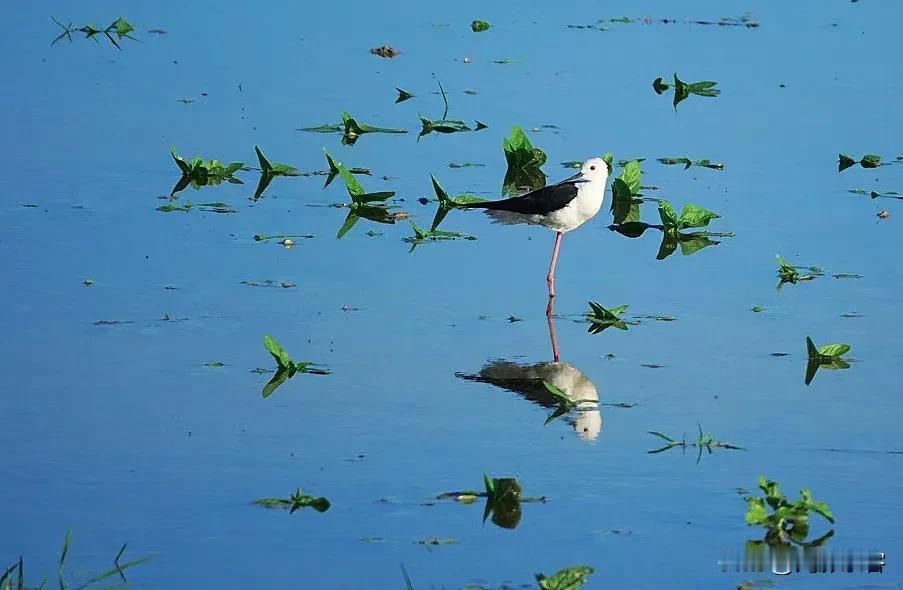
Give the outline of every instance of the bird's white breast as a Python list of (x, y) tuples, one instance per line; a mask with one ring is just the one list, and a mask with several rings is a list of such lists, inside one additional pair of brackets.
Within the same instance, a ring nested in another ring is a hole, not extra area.
[(605, 183), (596, 180), (579, 184), (576, 197), (565, 207), (552, 213), (537, 223), (556, 231), (565, 232), (572, 231), (596, 215), (600, 209), (604, 199)]

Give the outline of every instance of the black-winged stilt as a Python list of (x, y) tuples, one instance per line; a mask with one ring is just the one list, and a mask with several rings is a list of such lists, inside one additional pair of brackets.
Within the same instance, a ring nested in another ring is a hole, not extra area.
[(607, 163), (600, 158), (591, 158), (583, 164), (579, 173), (559, 182), (519, 196), (497, 201), (470, 203), (462, 206), (468, 208), (482, 208), (499, 223), (518, 224), (523, 223), (539, 225), (554, 230), (556, 235), (552, 257), (547, 277), (549, 300), (546, 315), (551, 315), (553, 308), (555, 270), (561, 241), (563, 234), (575, 229), (597, 214), (602, 205), (608, 173)]

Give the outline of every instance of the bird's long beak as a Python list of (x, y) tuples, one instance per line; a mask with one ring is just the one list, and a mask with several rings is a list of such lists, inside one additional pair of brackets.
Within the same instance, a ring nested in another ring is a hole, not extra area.
[(578, 173), (562, 181), (564, 183), (575, 183), (588, 182), (588, 179), (584, 178), (582, 173)]

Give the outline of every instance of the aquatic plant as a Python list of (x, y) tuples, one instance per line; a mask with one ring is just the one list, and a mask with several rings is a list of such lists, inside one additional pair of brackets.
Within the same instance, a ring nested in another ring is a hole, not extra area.
[(593, 568), (586, 566), (579, 565), (569, 567), (558, 571), (550, 577), (547, 577), (541, 573), (534, 574), (540, 590), (577, 590), (585, 584), (588, 576), (594, 572)]
[(533, 146), (522, 129), (518, 125), (514, 125), (511, 129), (509, 136), (503, 140), (502, 145), (507, 164), (507, 168), (502, 188), (502, 195), (514, 195), (522, 188), (533, 190), (545, 187), (546, 177), (540, 167), (545, 164), (547, 157), (544, 151)]
[(269, 162), (257, 145), (254, 147), (260, 165), (261, 175), (258, 185), (252, 197), (253, 200), (258, 200), (274, 178), (278, 176), (300, 176), (298, 170), (293, 166), (285, 164)]
[[(715, 97), (720, 94), (720, 90), (715, 88), (718, 82), (712, 81), (703, 81), (691, 83), (687, 83), (679, 79), (678, 75), (674, 72), (673, 77), (673, 86), (674, 90), (673, 105), (676, 110), (678, 104), (687, 98), (692, 94), (704, 97)], [(656, 94), (660, 95), (672, 87), (664, 82), (662, 77), (654, 79), (652, 86)]]
[(439, 202), (438, 208), (431, 225), (431, 230), (435, 230), (444, 219), (450, 210), (469, 203), (482, 202), (486, 200), (467, 194), (461, 194), (450, 197), (433, 175), (431, 175), (431, 179), (433, 187)]
[(358, 181), (344, 165), (334, 160), (324, 148), (325, 153), (330, 161), (330, 167), (334, 166), (345, 185), (346, 190), (351, 198), (351, 203), (346, 204), (349, 211), (343, 224), (337, 233), (337, 239), (341, 239), (361, 218), (384, 224), (395, 224), (395, 219), (390, 213), (384, 202), (395, 195), (395, 191), (387, 191), (367, 193)]
[(841, 357), (851, 350), (851, 345), (843, 343), (837, 343), (827, 344), (817, 347), (814, 343), (811, 338), (807, 336), (806, 340), (807, 354), (808, 359), (805, 377), (805, 384), (809, 385), (813, 379), (818, 369), (823, 368), (833, 370), (850, 368), (849, 363)]
[(687, 441), (685, 434), (681, 440), (676, 440), (658, 431), (647, 431), (648, 433), (666, 441), (665, 446), (646, 452), (652, 454), (660, 453), (675, 448), (679, 447), (685, 450), (689, 447), (698, 449), (697, 462), (698, 465), (704, 450), (711, 454), (715, 448), (720, 448), (732, 450), (743, 450), (741, 447), (722, 441), (716, 439), (710, 434), (704, 434), (700, 424), (698, 426), (698, 437), (696, 441)]
[[(800, 498), (792, 504), (780, 490), (777, 483), (759, 475), (758, 486), (765, 496), (759, 497), (748, 496), (744, 498), (747, 504), (747, 510), (745, 514), (745, 522), (751, 526), (759, 525), (766, 529), (765, 542), (771, 544), (780, 544), (790, 541), (803, 544), (809, 533), (809, 512), (815, 512), (831, 523), (835, 522), (833, 515), (826, 503), (813, 501), (810, 490), (804, 488), (800, 490)], [(826, 539), (832, 532), (821, 538)]]
[(71, 22), (67, 25), (65, 25), (51, 16), (51, 20), (64, 31), (51, 42), (51, 46), (66, 37), (72, 43), (72, 34), (79, 32), (83, 33), (85, 39), (91, 39), (99, 43), (98, 36), (102, 35), (109, 40), (110, 43), (118, 49), (122, 49), (118, 42), (125, 38), (137, 41), (138, 40), (129, 34), (135, 30), (133, 25), (121, 17), (112, 22), (107, 28), (101, 29), (92, 24), (88, 24), (80, 27), (74, 27)]
[[(776, 288), (779, 290), (787, 283), (795, 284), (801, 281), (808, 281), (824, 274), (824, 272), (820, 267), (812, 266), (790, 265), (779, 253), (776, 257), (778, 265), (778, 272), (779, 282)], [(804, 275), (801, 270), (807, 271)]]
[(306, 494), (299, 488), (287, 498), (261, 498), (252, 503), (270, 509), (288, 509), (290, 514), (300, 509), (306, 507), (311, 507), (318, 512), (322, 513), (328, 510), (331, 505), (327, 498), (319, 496), (314, 496)]
[(612, 181), (612, 200), (610, 208), (613, 218), (613, 223), (620, 224), (631, 222), (640, 222), (640, 205), (643, 201), (640, 193), (641, 187), (641, 178), (642, 174), (639, 159), (626, 162), (620, 175)]
[(851, 167), (858, 163), (864, 168), (875, 168), (881, 165), (881, 156), (874, 154), (866, 154), (858, 161), (847, 155), (841, 153), (838, 157), (838, 172), (842, 172), (846, 169)]
[(448, 119), (448, 112), (449, 108), (448, 103), (447, 96), (439, 80), (437, 79), (440, 93), (444, 103), (444, 111), (442, 117), (436, 120), (432, 120), (418, 114), (422, 127), (417, 139), (434, 132), (444, 134), (460, 132), (478, 131), (489, 127), (480, 121), (475, 121), (473, 129), (462, 120)]
[(478, 20), (474, 19), (471, 24), (471, 28), (473, 32), (484, 32), (490, 29), (491, 25), (486, 21), (482, 20)]
[(586, 313), (586, 320), (591, 324), (587, 331), (592, 334), (597, 334), (610, 327), (614, 327), (621, 330), (627, 330), (627, 324), (619, 315), (630, 307), (627, 304), (608, 309), (595, 302), (589, 301), (590, 311)]
[(262, 397), (267, 398), (282, 384), (287, 380), (291, 378), (297, 373), (308, 373), (320, 375), (330, 374), (328, 370), (313, 366), (313, 363), (308, 361), (294, 361), (275, 339), (268, 335), (264, 337), (264, 344), (266, 349), (273, 357), (277, 364), (277, 369), (275, 374), (271, 380), (267, 383), (262, 392)]
[[(129, 582), (125, 575), (125, 570), (150, 561), (151, 557), (144, 557), (120, 563), (128, 544), (123, 544), (115, 556), (113, 562), (114, 567), (98, 574), (79, 574), (88, 579), (75, 586), (75, 590), (83, 590), (116, 576), (122, 581), (112, 586), (105, 586), (105, 588), (122, 588), (127, 586)], [(0, 590), (24, 590), (26, 586), (24, 571), (24, 559), (20, 556), (18, 560), (0, 573)], [(58, 566), (58, 580), (60, 590), (65, 590), (69, 587), (65, 575), (65, 567), (70, 548), (72, 533), (71, 528), (65, 534)], [(44, 588), (47, 582), (46, 577), (41, 583), (39, 587)]]
[(666, 165), (684, 165), (685, 170), (694, 165), (699, 167), (703, 167), (718, 170), (724, 170), (724, 164), (711, 161), (707, 159), (699, 159), (694, 161), (687, 157), (663, 157), (661, 158), (657, 158), (657, 161)]
[(244, 167), (244, 162), (233, 162), (225, 166), (218, 160), (202, 160), (201, 156), (196, 156), (190, 161), (177, 154), (175, 148), (171, 148), (171, 154), (181, 173), (181, 177), (171, 191), (170, 195), (174, 195), (189, 186), (196, 190), (204, 186), (217, 185), (225, 181), (234, 184), (242, 184), (241, 180), (232, 175)]

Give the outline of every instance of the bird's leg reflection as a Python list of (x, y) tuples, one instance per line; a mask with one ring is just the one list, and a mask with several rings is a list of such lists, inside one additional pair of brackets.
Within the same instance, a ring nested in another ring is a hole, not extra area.
[(552, 313), (554, 310), (553, 301), (550, 297), (547, 310), (547, 320), (553, 356), (553, 362), (558, 363), (560, 359), (559, 350)]
[(599, 394), (594, 384), (578, 369), (569, 363), (560, 361), (553, 317), (549, 314), (548, 325), (554, 361), (529, 364), (501, 359), (490, 359), (476, 374), (468, 373), (455, 373), (458, 378), (485, 383), (519, 394), (529, 401), (548, 409), (562, 408), (561, 401), (546, 388), (546, 383), (553, 386), (565, 394), (573, 403), (573, 407), (565, 409), (564, 420), (570, 424), (579, 437), (588, 440), (596, 440), (602, 429), (602, 418), (599, 408)]

